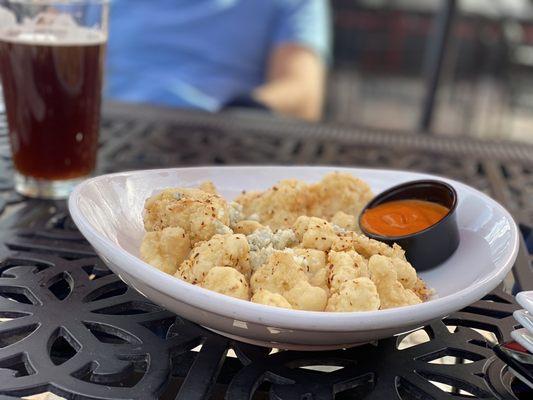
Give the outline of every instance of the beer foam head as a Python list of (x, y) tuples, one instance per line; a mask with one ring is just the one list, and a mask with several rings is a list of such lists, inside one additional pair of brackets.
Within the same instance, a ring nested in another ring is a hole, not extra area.
[(0, 6), (0, 40), (37, 45), (89, 45), (102, 43), (106, 41), (106, 34), (96, 27), (92, 28), (79, 26), (71, 15), (54, 11), (41, 12), (32, 18), (25, 18), (18, 24), (15, 14), (5, 8)]

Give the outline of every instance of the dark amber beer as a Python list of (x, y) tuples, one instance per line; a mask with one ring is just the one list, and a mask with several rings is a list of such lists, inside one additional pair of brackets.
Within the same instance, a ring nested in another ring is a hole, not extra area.
[(14, 181), (16, 190), (25, 195), (44, 198), (65, 198), (76, 184), (93, 172), (96, 162), (100, 118), (101, 96), (106, 46), (109, 0), (6, 0), (0, 4), (0, 75), (5, 106), (14, 168)]
[(60, 44), (54, 45), (13, 40), (0, 37), (0, 68), (15, 168), (24, 175), (37, 178), (54, 180), (71, 179), (87, 175), (94, 169), (98, 136), (105, 42), (95, 43)]

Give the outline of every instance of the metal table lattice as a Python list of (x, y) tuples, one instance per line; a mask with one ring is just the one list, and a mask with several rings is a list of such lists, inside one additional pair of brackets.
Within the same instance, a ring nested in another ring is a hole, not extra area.
[[(180, 318), (145, 299), (108, 270), (78, 232), (67, 214), (64, 202), (24, 200), (11, 189), (9, 151), (4, 124), (0, 126), (0, 214), (0, 298), (0, 364), (0, 400), (49, 391), (69, 399), (263, 399), (450, 399), (454, 398), (513, 399), (531, 396), (489, 349), (494, 341), (508, 340), (515, 323), (511, 313), (518, 308), (512, 297), (500, 288), (482, 300), (444, 319), (435, 321), (418, 331), (348, 350), (315, 353), (295, 352), (275, 352), (226, 339)], [(521, 225), (525, 238), (513, 273), (503, 285), (508, 292), (514, 288), (532, 289), (529, 225), (533, 226), (533, 150), (532, 146), (425, 138), (395, 133), (310, 125), (258, 115), (229, 113), (223, 116), (108, 104), (103, 124), (99, 173), (129, 169), (206, 164), (254, 164), (281, 163), (353, 165), (410, 169), (444, 174), (476, 186), (507, 205)]]

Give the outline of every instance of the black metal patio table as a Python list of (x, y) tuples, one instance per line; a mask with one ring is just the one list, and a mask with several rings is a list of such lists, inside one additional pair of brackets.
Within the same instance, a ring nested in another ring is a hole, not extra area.
[(289, 351), (274, 352), (218, 336), (147, 301), (108, 270), (72, 224), (64, 202), (23, 199), (12, 190), (11, 169), (5, 122), (0, 115), (0, 306), (0, 384), (0, 399), (16, 398), (49, 391), (68, 399), (295, 399), (441, 399), (466, 398), (498, 399), (533, 398), (523, 385), (515, 379), (490, 348), (495, 343), (507, 340), (516, 324), (511, 314), (518, 307), (510, 293), (533, 288), (532, 258), (533, 242), (533, 146), (529, 145), (429, 137), (338, 126), (313, 125), (251, 112), (203, 113), (107, 103), (103, 118), (98, 173), (136, 169), (214, 164), (320, 164), (408, 169), (445, 175), (466, 182), (493, 196), (513, 213), (523, 234), (519, 257), (512, 272), (501, 287), (474, 304), (441, 320), (436, 320), (419, 331), (344, 350), (312, 353)]

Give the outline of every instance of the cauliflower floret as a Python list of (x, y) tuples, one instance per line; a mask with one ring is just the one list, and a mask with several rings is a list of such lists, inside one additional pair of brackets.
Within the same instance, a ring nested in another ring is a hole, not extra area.
[(398, 279), (405, 289), (412, 289), (414, 288), (418, 278), (417, 277), (416, 271), (409, 262), (403, 259), (397, 258), (391, 258), (391, 260), (398, 276)]
[(358, 225), (356, 217), (352, 214), (347, 214), (341, 211), (339, 211), (331, 218), (330, 223), (346, 231), (353, 231), (357, 229)]
[(144, 223), (146, 231), (158, 231), (168, 227), (181, 227), (188, 233), (192, 244), (209, 239), (220, 230), (222, 226), (229, 226), (229, 207), (225, 200), (220, 197), (198, 189), (184, 188), (168, 189), (148, 199), (145, 204), (144, 217)]
[(326, 175), (321, 181), (315, 184), (309, 185), (308, 191), (312, 201), (309, 205), (309, 211), (306, 215), (316, 216), (330, 220), (337, 212), (341, 211), (350, 215), (358, 215), (364, 206), (373, 198), (373, 194), (368, 184), (361, 180), (347, 173), (334, 172)]
[(245, 235), (249, 235), (259, 230), (266, 228), (258, 222), (257, 221), (249, 220), (244, 220), (239, 222), (232, 226), (234, 233), (244, 234)]
[(344, 312), (357, 311), (367, 311), (378, 310), (380, 306), (380, 299), (375, 285), (369, 278), (361, 277), (343, 282), (338, 291), (330, 297), (327, 304), (326, 311)]
[(354, 251), (342, 252), (330, 251), (328, 256), (329, 268), (329, 273), (328, 280), (331, 292), (335, 292), (339, 290), (342, 284), (346, 281), (352, 280), (356, 278), (369, 276), (366, 260)]
[(245, 300), (250, 300), (249, 285), (244, 275), (235, 269), (230, 267), (213, 267), (207, 274), (201, 285), (204, 288), (209, 289), (222, 294)]
[(234, 268), (246, 277), (250, 277), (249, 250), (249, 246), (244, 235), (236, 234), (228, 234), (224, 235), (215, 235), (210, 240), (202, 242), (195, 246), (191, 252), (187, 260), (182, 263), (175, 275), (188, 282), (196, 284), (202, 283), (208, 272), (213, 268), (217, 266), (225, 266)]
[(398, 276), (391, 259), (385, 256), (379, 255), (373, 255), (369, 261), (369, 269), (371, 278), (377, 288), (379, 294), (381, 305), (381, 309), (385, 309), (410, 305), (420, 303), (421, 301), (412, 290), (404, 288), (398, 280)]
[(147, 232), (144, 237), (140, 249), (141, 259), (161, 270), (173, 275), (178, 267), (187, 256), (191, 249), (191, 245), (189, 237), (181, 227), (167, 227), (160, 231)]
[(251, 192), (245, 193), (238, 197), (235, 201), (243, 205), (243, 212), (247, 219), (252, 219), (251, 216), (257, 214), (260, 223), (270, 226), (274, 231), (279, 229), (288, 228), (295, 222), (299, 215), (306, 215), (307, 205), (307, 184), (297, 180), (291, 179), (289, 180), (283, 180), (271, 188), (263, 192)]
[(319, 250), (328, 251), (337, 238), (332, 226), (326, 221), (322, 219), (314, 217), (300, 216), (296, 221), (293, 228), (303, 248), (310, 248)]
[(339, 234), (332, 246), (332, 250), (341, 251), (354, 250), (365, 258), (369, 258), (374, 255), (383, 255), (392, 258), (397, 258), (405, 260), (405, 253), (401, 247), (394, 243), (392, 247), (384, 243), (367, 237), (367, 236), (350, 231), (343, 234)]
[(321, 269), (325, 268), (326, 264), (326, 254), (324, 251), (313, 249), (307, 249), (295, 248), (294, 253), (298, 256), (304, 257), (307, 263), (307, 272), (313, 275)]
[(257, 270), (252, 276), (251, 281), (251, 286), (254, 293), (260, 290), (267, 290), (272, 293), (276, 293), (281, 295), (291, 304), (292, 308), (308, 310), (323, 310), (327, 301), (327, 293), (324, 289), (310, 285), (307, 279), (306, 274), (302, 268), (296, 261), (293, 255), (288, 252), (279, 251), (275, 251), (271, 256), (268, 262)]
[(262, 266), (257, 270), (253, 274), (250, 281), (251, 287), (254, 293), (261, 289), (265, 289), (271, 292), (283, 295), (293, 287), (298, 282), (302, 280), (306, 281), (306, 274), (291, 254), (279, 251), (274, 251), (270, 257), (267, 263)]
[(311, 311), (324, 311), (327, 303), (328, 297), (327, 291), (319, 287), (313, 286), (306, 280), (300, 280), (289, 290), (283, 293), (283, 295), (291, 305), (295, 309)]
[(264, 289), (260, 289), (252, 296), (251, 301), (257, 303), (277, 307), (292, 309), (291, 304), (281, 295), (277, 293), (273, 293), (269, 291)]
[(329, 272), (327, 268), (321, 268), (313, 274), (314, 275), (309, 276), (309, 282), (311, 285), (319, 287), (325, 290), (328, 294), (329, 296), (330, 291), (328, 283), (329, 276)]
[(425, 301), (429, 300), (434, 293), (434, 290), (428, 288), (426, 284), (422, 279), (418, 278), (412, 290), (417, 296), (420, 300)]
[(216, 195), (220, 195), (219, 194), (215, 186), (212, 181), (207, 180), (207, 181), (202, 182), (198, 187), (198, 189), (210, 194)]

